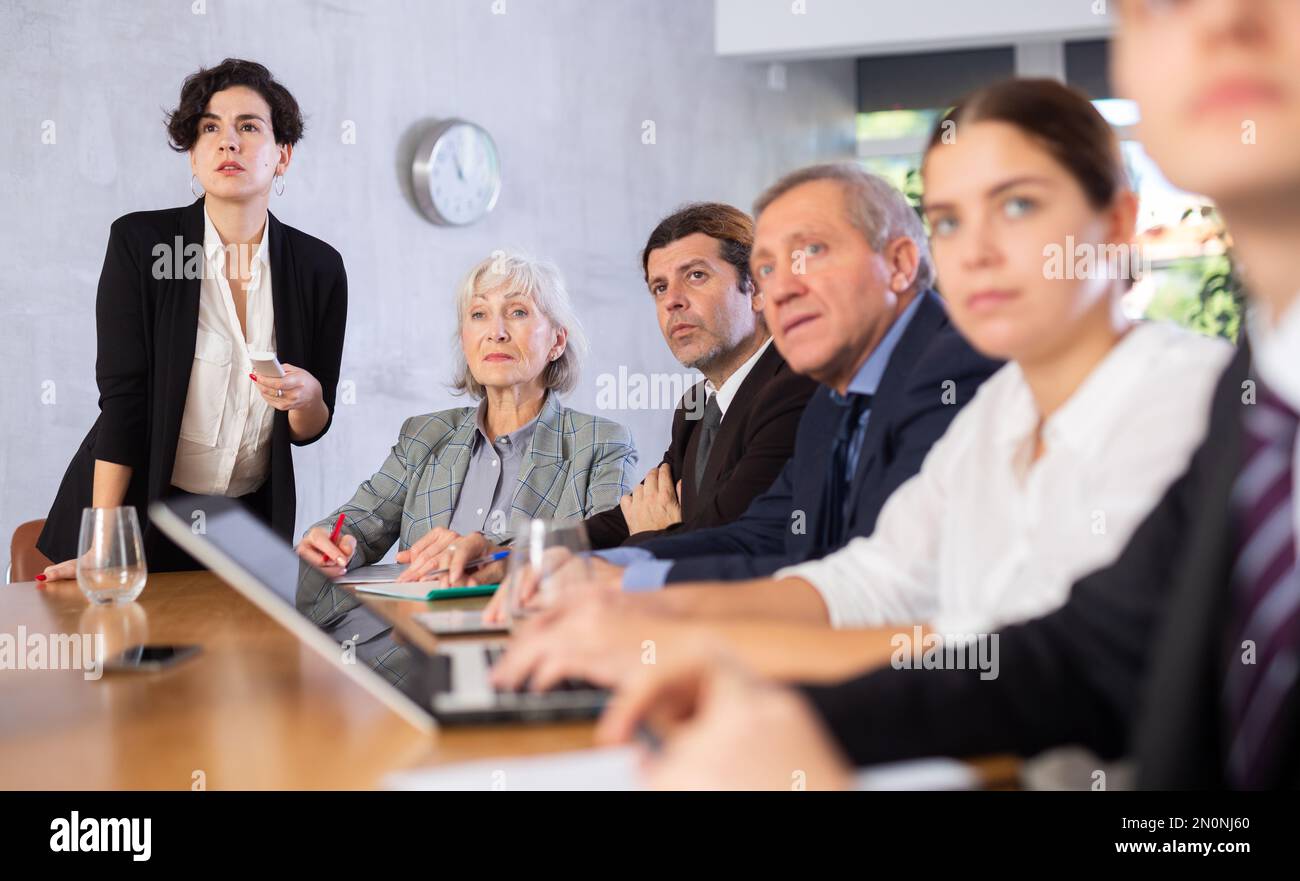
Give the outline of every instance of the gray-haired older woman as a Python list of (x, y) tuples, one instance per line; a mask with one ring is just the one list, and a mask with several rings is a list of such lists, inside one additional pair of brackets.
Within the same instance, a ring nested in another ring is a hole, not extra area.
[[(556, 397), (574, 387), (588, 346), (558, 270), (551, 263), (497, 251), (468, 272), (457, 293), (459, 360), (455, 387), (481, 400), (479, 404), (407, 418), (383, 467), (359, 486), (351, 500), (312, 527), (298, 545), (299, 554), (329, 575), (341, 575), (351, 567), (377, 562), (399, 540), (398, 563), (410, 563), (400, 579), (420, 580), (456, 549), (458, 558), (504, 540), (515, 516), (577, 521), (614, 506), (632, 487), (637, 456), (629, 430), (616, 422), (568, 409)], [(340, 539), (332, 543), (329, 537), (340, 514), (344, 516)]]

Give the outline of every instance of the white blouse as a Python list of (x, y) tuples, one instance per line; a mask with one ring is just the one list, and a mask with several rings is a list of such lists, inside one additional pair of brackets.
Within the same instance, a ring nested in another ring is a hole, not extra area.
[(271, 270), (267, 242), (269, 227), (250, 262), (250, 279), (246, 299), (247, 338), (241, 328), (224, 270), (225, 248), (205, 208), (204, 271), (200, 289), (199, 316), (195, 349), (172, 478), (172, 484), (188, 492), (236, 497), (252, 492), (262, 486), (270, 470), (270, 441), (274, 411), (256, 390), (248, 375), (253, 371), (249, 352), (276, 351)]
[(775, 576), (804, 578), (820, 592), (836, 628), (926, 623), (948, 638), (991, 632), (1004, 625), (1046, 614), (1063, 604), (1075, 580), (1116, 560), (1132, 533), (1188, 464), (1206, 431), (1212, 392), (1233, 351), (1230, 345), (1163, 323), (1144, 323), (1132, 328), (1043, 427), (1044, 455), (1032, 462), (1035, 430), (1040, 418), (1020, 368), (1011, 362), (987, 380), (926, 457), (920, 472), (896, 491), (882, 509), (873, 536), (857, 538), (821, 560), (782, 569)]

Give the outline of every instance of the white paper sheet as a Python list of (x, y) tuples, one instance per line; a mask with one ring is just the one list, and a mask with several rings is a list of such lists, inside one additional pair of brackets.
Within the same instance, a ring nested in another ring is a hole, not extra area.
[(402, 790), (463, 791), (513, 790), (518, 791), (622, 791), (641, 789), (636, 772), (637, 753), (631, 746), (562, 752), (530, 757), (484, 760), (412, 770), (391, 775), (384, 780), (384, 788)]
[(355, 585), (356, 592), (366, 593), (393, 598), (423, 601), (430, 599), (436, 590), (436, 586), (420, 582), (409, 582), (403, 583), (388, 582), (384, 583), (364, 583)]
[(392, 563), (394, 564), (377, 564), (361, 567), (348, 572), (336, 580), (340, 584), (392, 583), (406, 569), (407, 565)]
[[(386, 789), (441, 791), (515, 790), (520, 791), (628, 791), (644, 789), (637, 770), (637, 750), (631, 746), (562, 752), (532, 757), (484, 760), (412, 770), (391, 775), (383, 782)], [(976, 788), (979, 784), (978, 776), (968, 764), (949, 759), (924, 759), (873, 766), (860, 770), (856, 779), (856, 789), (869, 791), (898, 790), (947, 790)]]

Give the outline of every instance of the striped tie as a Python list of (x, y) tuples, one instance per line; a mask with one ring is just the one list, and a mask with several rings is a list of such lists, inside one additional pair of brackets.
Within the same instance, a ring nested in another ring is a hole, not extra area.
[(1239, 541), (1232, 574), (1232, 620), (1238, 640), (1229, 647), (1231, 661), (1225, 681), (1225, 706), (1228, 725), (1228, 780), (1238, 788), (1255, 789), (1268, 787), (1278, 771), (1279, 748), (1283, 746), (1283, 709), (1297, 685), (1297, 653), (1300, 646), (1300, 570), (1297, 566), (1293, 457), (1297, 433), (1297, 414), (1265, 387), (1259, 384), (1257, 404), (1249, 407), (1243, 424), (1245, 464), (1233, 488), (1232, 503)]

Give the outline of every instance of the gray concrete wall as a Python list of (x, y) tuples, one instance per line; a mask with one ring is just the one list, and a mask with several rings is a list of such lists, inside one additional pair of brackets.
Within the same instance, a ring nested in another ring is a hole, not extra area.
[[(639, 272), (638, 252), (655, 221), (684, 200), (716, 199), (748, 207), (760, 188), (791, 167), (852, 154), (853, 68), (849, 60), (789, 64), (784, 91), (770, 88), (767, 66), (715, 58), (711, 0), (504, 0), (505, 14), (494, 14), (492, 0), (332, 0), (145, 0), (0, 0), (0, 333), (5, 377), (0, 384), (0, 534), (5, 544), (17, 523), (45, 515), (65, 466), (96, 414), (94, 296), (109, 225), (119, 214), (191, 202), (187, 160), (166, 147), (161, 113), (175, 103), (183, 76), (230, 55), (260, 60), (295, 93), (308, 117), (308, 133), (296, 152), (284, 195), (272, 197), (272, 210), (284, 221), (332, 243), (346, 259), (351, 301), (342, 376), (355, 386), (355, 403), (339, 407), (332, 432), (312, 447), (295, 451), (301, 526), (330, 511), (382, 461), (404, 417), (459, 403), (449, 392), (452, 290), (465, 268), (497, 247), (514, 246), (554, 258), (564, 271), (593, 344), (592, 359), (569, 405), (595, 412), (600, 374), (682, 372), (661, 340)], [(492, 131), (502, 156), (505, 187), (490, 218), (464, 230), (433, 227), (414, 210), (406, 181), (413, 132), (422, 122), (450, 116), (468, 117)], [(632, 427), (646, 467), (658, 459), (667, 441), (671, 400), (661, 407), (602, 411)], [(655, 144), (642, 143), (645, 120), (655, 121)], [(342, 137), (350, 120), (356, 143)]]

